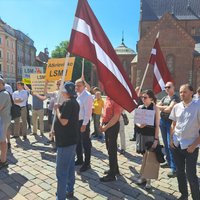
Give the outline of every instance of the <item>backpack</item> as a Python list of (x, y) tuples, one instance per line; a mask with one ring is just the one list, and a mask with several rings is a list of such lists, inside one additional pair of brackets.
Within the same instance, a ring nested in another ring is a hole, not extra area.
[[(12, 106), (11, 104), (11, 119), (13, 120), (21, 116), (21, 107), (15, 104), (14, 103), (13, 99), (10, 93), (8, 91), (7, 93), (9, 94)], [(3, 90), (1, 91), (0, 92), (6, 91), (7, 90)]]

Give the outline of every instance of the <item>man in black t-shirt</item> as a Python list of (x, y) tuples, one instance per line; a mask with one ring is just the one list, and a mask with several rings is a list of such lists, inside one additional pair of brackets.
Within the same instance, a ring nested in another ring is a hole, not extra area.
[(160, 110), (160, 128), (162, 136), (166, 154), (166, 157), (167, 163), (171, 170), (170, 171), (168, 174), (168, 177), (175, 177), (176, 175), (176, 167), (173, 156), (172, 151), (170, 147), (170, 129), (172, 121), (169, 118), (171, 111), (175, 104), (180, 102), (180, 101), (179, 97), (175, 94), (175, 88), (172, 82), (167, 82), (165, 88), (168, 95), (162, 98), (160, 102), (157, 105), (157, 106)]
[(75, 161), (76, 147), (78, 140), (79, 128), (78, 130), (79, 124), (79, 105), (76, 99), (75, 85), (71, 82), (66, 82), (63, 87), (62, 91), (62, 95), (64, 99), (64, 103), (60, 106), (56, 104), (55, 106), (56, 118), (55, 124), (54, 126), (56, 142), (57, 149), (56, 168), (56, 174), (58, 183), (57, 186), (57, 199), (66, 199), (66, 193), (68, 198), (72, 198), (74, 193), (75, 175)]

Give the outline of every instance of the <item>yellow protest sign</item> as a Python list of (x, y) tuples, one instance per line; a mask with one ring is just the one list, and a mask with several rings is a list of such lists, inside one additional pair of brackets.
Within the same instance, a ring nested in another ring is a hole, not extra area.
[(43, 67), (33, 66), (23, 66), (22, 69), (22, 82), (25, 84), (31, 84), (30, 75), (31, 74), (40, 74), (44, 72), (44, 71)]
[[(46, 80), (50, 81), (57, 80), (61, 79), (62, 77), (63, 72), (66, 58), (56, 58), (54, 59), (49, 59), (48, 62), (46, 70)], [(68, 67), (67, 72), (65, 77), (65, 81), (70, 81), (72, 78), (72, 74), (74, 65), (75, 57), (70, 57), (68, 61)]]
[[(30, 74), (30, 77), (32, 89), (33, 93), (42, 94), (44, 94), (45, 80), (45, 74)], [(47, 87), (47, 92), (53, 92), (57, 89), (56, 82), (54, 81), (49, 81)]]

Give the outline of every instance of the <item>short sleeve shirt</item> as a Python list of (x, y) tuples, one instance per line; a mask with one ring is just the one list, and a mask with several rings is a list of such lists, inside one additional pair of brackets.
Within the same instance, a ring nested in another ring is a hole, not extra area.
[(173, 108), (169, 117), (172, 120), (176, 122), (175, 130), (173, 136), (173, 138), (175, 146), (179, 146), (180, 143), (181, 149), (186, 149), (190, 145), (199, 137), (200, 123), (200, 101), (196, 101), (192, 100), (192, 102), (186, 107), (184, 107), (183, 102), (181, 102), (175, 105)]
[[(178, 103), (180, 102), (180, 99), (175, 93), (172, 97), (168, 96), (163, 97), (161, 100), (162, 105), (165, 106), (169, 106), (171, 102), (175, 102)], [(170, 113), (161, 112), (161, 118), (168, 119), (169, 119), (169, 117)]]
[(67, 119), (68, 121), (67, 125), (63, 126), (60, 122), (56, 116), (56, 119), (54, 127), (56, 140), (56, 145), (59, 147), (64, 147), (72, 145), (77, 144), (79, 131), (79, 105), (75, 98), (73, 98), (66, 101), (64, 101), (60, 108), (61, 116), (62, 119)]
[(121, 106), (120, 106), (111, 99), (108, 97), (107, 96), (104, 107), (103, 116), (102, 122), (104, 123), (108, 123), (114, 115), (114, 114), (119, 113), (117, 114), (121, 114), (123, 110)]

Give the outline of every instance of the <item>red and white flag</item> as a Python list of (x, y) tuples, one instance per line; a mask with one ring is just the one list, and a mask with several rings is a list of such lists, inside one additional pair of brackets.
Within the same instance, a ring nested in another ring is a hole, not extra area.
[(137, 96), (125, 71), (109, 40), (101, 27), (101, 26), (86, 0), (79, 0), (76, 12), (70, 40), (68, 50), (71, 53), (75, 54), (91, 61), (96, 65), (99, 79), (102, 84), (107, 95), (117, 103), (125, 109), (130, 112), (136, 107)]
[(149, 62), (151, 64), (154, 66), (154, 71), (153, 86), (153, 90), (155, 94), (156, 94), (162, 91), (163, 90), (165, 90), (165, 84), (170, 81), (171, 82), (173, 82), (172, 78), (171, 78), (169, 70), (167, 66), (162, 52), (159, 44), (158, 37), (157, 35), (156, 40), (154, 46), (151, 52), (151, 56)]

